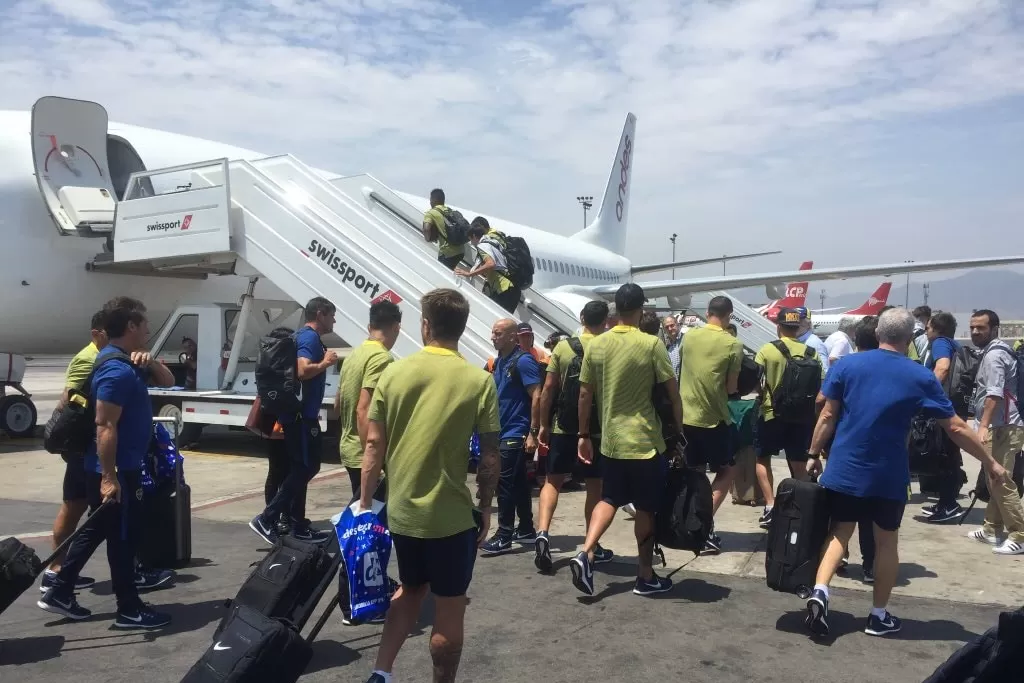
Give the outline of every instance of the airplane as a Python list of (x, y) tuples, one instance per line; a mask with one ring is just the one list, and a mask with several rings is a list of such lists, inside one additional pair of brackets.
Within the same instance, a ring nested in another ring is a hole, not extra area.
[[(247, 278), (230, 274), (195, 279), (157, 274), (145, 276), (96, 272), (91, 267), (111, 235), (75, 229), (55, 194), (43, 192), (45, 162), (86, 170), (95, 165), (113, 198), (121, 200), (131, 173), (223, 158), (254, 160), (268, 155), (217, 141), (109, 121), (104, 110), (101, 122), (84, 122), (59, 113), (60, 104), (82, 101), (46, 96), (35, 103), (32, 111), (0, 111), (0, 226), (5, 242), (0, 254), (0, 284), (4, 293), (0, 309), (0, 349), (14, 354), (75, 352), (87, 338), (91, 314), (115, 295), (130, 294), (146, 302), (152, 324), (159, 324), (180, 303), (235, 301), (246, 288)], [(469, 218), (483, 214), (494, 228), (527, 241), (536, 265), (533, 287), (578, 319), (583, 306), (594, 299), (612, 300), (618, 288), (649, 268), (635, 265), (625, 254), (635, 149), (636, 115), (628, 113), (598, 213), (584, 230), (565, 236), (519, 224), (468, 208), (460, 202), (456, 188), (448, 188), (451, 204)], [(639, 282), (650, 299), (666, 295), (677, 309), (688, 306), (691, 294), (726, 288), (762, 285), (767, 288), (805, 276), (797, 271)], [(953, 269), (1022, 263), (1024, 256), (992, 257), (813, 270), (815, 279), (843, 279), (860, 276)], [(58, 109), (53, 126), (40, 141), (33, 138), (33, 119), (42, 108)], [(253, 294), (259, 299), (288, 299), (271, 283), (261, 277)], [(105, 142), (79, 152), (61, 139), (78, 135)], [(403, 192), (400, 196), (421, 210), (429, 208), (427, 199)], [(326, 181), (340, 177), (337, 172), (315, 169)], [(659, 270), (692, 264), (685, 261), (660, 265)], [(453, 281), (446, 278), (436, 286), (451, 286)]]
[[(771, 320), (775, 320), (780, 308), (787, 307), (795, 308), (804, 306), (809, 285), (809, 282), (787, 283), (782, 297), (774, 300), (756, 309), (756, 312)], [(811, 270), (813, 266), (813, 261), (804, 261), (799, 268), (800, 271)]]
[(850, 319), (858, 321), (865, 317), (878, 315), (887, 304), (892, 284), (891, 282), (887, 281), (882, 283), (870, 297), (860, 306), (840, 314), (834, 315), (811, 315), (812, 329), (817, 336), (826, 337), (837, 331), (844, 320)]

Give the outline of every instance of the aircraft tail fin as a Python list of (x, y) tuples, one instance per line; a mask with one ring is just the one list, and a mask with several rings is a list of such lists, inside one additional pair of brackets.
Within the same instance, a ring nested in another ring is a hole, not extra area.
[(617, 254), (624, 255), (626, 243), (629, 202), (633, 168), (632, 159), (634, 153), (636, 116), (628, 112), (604, 195), (597, 216), (585, 229), (573, 235), (573, 238), (607, 249)]
[(805, 305), (807, 290), (808, 292), (809, 282), (799, 282), (797, 283), (789, 283), (787, 286), (785, 296), (775, 304), (779, 307), (802, 307)]
[(888, 297), (891, 289), (892, 283), (888, 281), (882, 283), (872, 295), (859, 307), (853, 310), (847, 311), (847, 314), (854, 315), (878, 315), (887, 304)]
[(811, 270), (813, 266), (813, 261), (804, 261), (798, 269), (802, 271), (807, 270)]

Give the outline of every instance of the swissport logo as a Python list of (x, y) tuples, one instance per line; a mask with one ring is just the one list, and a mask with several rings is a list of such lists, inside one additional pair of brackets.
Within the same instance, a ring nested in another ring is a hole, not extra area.
[(147, 232), (164, 232), (172, 230), (177, 230), (184, 231), (189, 229), (194, 214), (187, 214), (182, 219), (174, 221), (149, 224), (145, 227)]
[(347, 262), (343, 260), (343, 256), (337, 253), (337, 248), (321, 243), (314, 238), (304, 253), (307, 257), (311, 254), (315, 256), (330, 268), (342, 276), (342, 283), (353, 283), (354, 287), (370, 295), (371, 299), (377, 296), (381, 286), (380, 284), (359, 273)]
[(617, 219), (621, 223), (624, 213), (624, 204), (627, 194), (629, 182), (629, 175), (631, 160), (631, 138), (627, 135), (624, 142), (622, 157), (619, 159), (620, 169), (620, 180), (618, 188), (618, 196), (615, 208)]

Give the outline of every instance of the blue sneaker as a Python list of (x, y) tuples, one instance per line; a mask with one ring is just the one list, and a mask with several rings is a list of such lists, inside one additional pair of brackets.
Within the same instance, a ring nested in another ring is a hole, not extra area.
[(59, 615), (72, 620), (83, 620), (88, 618), (92, 615), (91, 611), (80, 606), (73, 594), (67, 599), (57, 597), (54, 590), (51, 589), (37, 601), (37, 606), (41, 609), (48, 612)]
[(305, 527), (293, 530), (292, 535), (295, 539), (306, 542), (319, 545), (325, 543), (331, 538), (331, 534), (327, 532), (314, 529), (310, 527)]
[(165, 627), (171, 623), (171, 619), (169, 615), (156, 612), (146, 605), (140, 604), (137, 608), (130, 610), (119, 610), (114, 623), (114, 628), (125, 629), (155, 629)]
[(870, 615), (868, 619), (868, 623), (865, 629), (866, 634), (874, 636), (883, 636), (899, 632), (901, 629), (901, 621), (886, 610), (884, 617), (880, 618), (875, 615)]
[(593, 566), (586, 552), (579, 552), (570, 562), (570, 567), (573, 585), (580, 591), (587, 595), (594, 595), (593, 570)]
[(593, 561), (594, 565), (607, 563), (611, 562), (614, 557), (614, 553), (598, 544), (595, 548)]
[[(39, 589), (41, 593), (45, 593), (54, 587), (54, 583), (58, 573), (48, 569), (43, 573)], [(94, 578), (83, 576), (79, 576), (76, 581), (74, 587), (74, 591), (83, 590), (92, 587), (96, 582)]]
[(166, 569), (160, 570), (154, 570), (144, 569), (140, 567), (136, 569), (134, 581), (137, 590), (151, 590), (163, 586), (171, 581), (175, 578), (175, 572)]
[(262, 517), (262, 515), (258, 515), (249, 522), (249, 528), (251, 529), (265, 541), (273, 546), (279, 537), (276, 524), (268, 524)]
[(512, 542), (524, 545), (529, 544), (533, 544), (536, 540), (537, 536), (537, 532), (532, 529), (520, 529), (515, 531), (512, 537)]
[(504, 533), (499, 532), (481, 546), (481, 552), (485, 555), (498, 555), (507, 553), (512, 550), (512, 538)]
[(634, 585), (633, 594), (641, 596), (649, 596), (667, 592), (671, 590), (673, 586), (671, 579), (659, 577), (653, 573), (651, 580), (647, 581), (638, 576)]
[(828, 598), (824, 591), (819, 589), (812, 592), (806, 603), (807, 609), (807, 616), (805, 620), (805, 624), (815, 635), (822, 636), (827, 636), (829, 632), (829, 627), (827, 622), (828, 610)]

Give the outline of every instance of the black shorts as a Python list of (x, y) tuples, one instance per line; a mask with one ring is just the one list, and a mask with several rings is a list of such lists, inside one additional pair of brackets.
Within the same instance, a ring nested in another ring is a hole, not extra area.
[(756, 437), (757, 441), (756, 445), (758, 457), (767, 458), (785, 452), (787, 461), (806, 461), (815, 424), (802, 424), (786, 423), (776, 419), (767, 421), (760, 419), (757, 425)]
[(690, 467), (698, 468), (707, 466), (713, 473), (736, 464), (731, 442), (732, 438), (732, 427), (723, 422), (712, 428), (707, 428), (683, 425), (683, 436), (686, 442), (685, 450), (687, 463)]
[(63, 481), (63, 487), (62, 500), (67, 502), (76, 501), (85, 501), (88, 497), (88, 487), (83, 455), (77, 454), (62, 454), (66, 466)]
[(653, 513), (658, 510), (665, 489), (668, 466), (668, 459), (662, 454), (658, 454), (651, 458), (645, 459), (620, 459), (604, 457), (602, 497), (603, 501), (617, 508), (632, 503), (637, 510)]
[(456, 597), (465, 595), (471, 582), (477, 551), (478, 530), (474, 527), (454, 535), (442, 538), (428, 539), (392, 534), (392, 539), (397, 558), (400, 584), (413, 588), (429, 584), (432, 593), (439, 597)]
[(827, 489), (830, 516), (833, 522), (856, 522), (861, 524), (872, 523), (887, 531), (895, 531), (899, 529), (904, 513), (906, 502), (877, 497), (862, 498)]
[(577, 435), (561, 434), (551, 434), (545, 472), (554, 475), (566, 475), (571, 474), (575, 477), (580, 477), (584, 479), (602, 479), (603, 463), (604, 459), (600, 452), (600, 439), (593, 439), (592, 443), (594, 454), (593, 462), (589, 465), (578, 459), (578, 439)]

